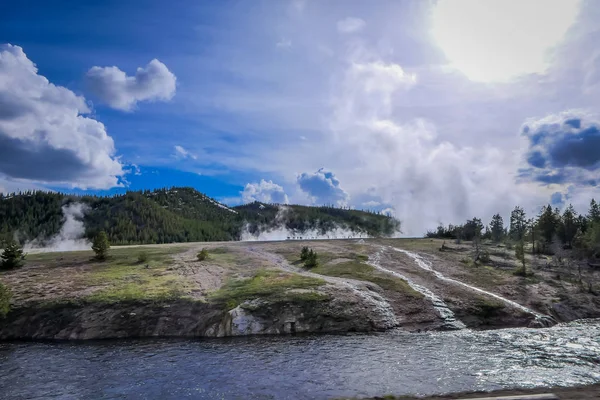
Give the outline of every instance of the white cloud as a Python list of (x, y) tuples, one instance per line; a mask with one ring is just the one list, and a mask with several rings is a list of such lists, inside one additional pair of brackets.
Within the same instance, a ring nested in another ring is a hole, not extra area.
[(347, 192), (341, 187), (339, 181), (333, 173), (322, 168), (312, 174), (304, 173), (298, 175), (297, 182), (302, 191), (309, 195), (312, 200), (312, 202), (320, 205), (333, 204), (340, 206), (347, 204), (349, 197)]
[(369, 53), (369, 62), (364, 62), (362, 52), (354, 52), (332, 95), (333, 108), (330, 118), (330, 124), (340, 158), (332, 159), (330, 166), (335, 169), (349, 194), (364, 193), (367, 187), (371, 187), (371, 195), (376, 194), (382, 203), (391, 205), (395, 215), (403, 221), (403, 231), (410, 235), (422, 235), (427, 227), (434, 227), (440, 222), (458, 222), (474, 215), (487, 219), (496, 211), (506, 215), (517, 203), (527, 207), (546, 200), (550, 194), (549, 190), (514, 184), (519, 157), (489, 146), (476, 148), (451, 143), (441, 138), (436, 127), (426, 120), (401, 118), (396, 114), (397, 104), (405, 99), (416, 83), (416, 77), (407, 74), (400, 65), (383, 61)]
[(368, 201), (363, 203), (362, 202), (363, 206), (370, 207), (376, 207), (381, 205), (381, 203), (377, 201), (371, 200), (372, 201)]
[(190, 158), (196, 160), (197, 156), (191, 153), (180, 145), (176, 145), (174, 146), (175, 152), (175, 157), (179, 159), (185, 159)]
[(348, 17), (344, 19), (337, 22), (337, 28), (340, 33), (348, 34), (349, 33), (355, 33), (361, 31), (366, 25), (365, 21), (359, 18), (352, 17)]
[(263, 179), (257, 183), (248, 183), (241, 193), (243, 203), (248, 203), (256, 201), (267, 203), (273, 203), (286, 204), (290, 202), (282, 186), (272, 182), (271, 180), (267, 181)]
[(276, 47), (282, 49), (288, 49), (292, 47), (292, 43), (289, 39), (283, 38), (276, 43)]
[(108, 67), (93, 66), (86, 74), (86, 81), (90, 91), (102, 101), (113, 108), (125, 111), (131, 111), (138, 101), (168, 101), (172, 99), (176, 90), (176, 77), (166, 66), (157, 59), (153, 59), (143, 68), (138, 68), (134, 76), (128, 76), (116, 66)]
[(76, 186), (82, 188), (108, 188), (119, 185), (119, 177), (124, 175), (123, 166), (115, 155), (114, 143), (102, 123), (84, 115), (90, 113), (84, 98), (76, 95), (65, 87), (55, 86), (44, 77), (38, 74), (35, 64), (27, 58), (20, 46), (0, 45), (0, 173), (10, 178), (24, 181)]

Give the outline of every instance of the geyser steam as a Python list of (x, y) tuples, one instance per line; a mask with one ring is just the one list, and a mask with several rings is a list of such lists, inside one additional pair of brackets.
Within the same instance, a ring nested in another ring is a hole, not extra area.
[(48, 240), (43, 241), (36, 239), (25, 244), (24, 249), (29, 252), (51, 252), (70, 251), (87, 250), (91, 249), (91, 244), (88, 240), (84, 238), (85, 230), (83, 222), (84, 215), (88, 208), (87, 204), (79, 203), (71, 203), (62, 207), (62, 211), (64, 220), (63, 224), (59, 233)]

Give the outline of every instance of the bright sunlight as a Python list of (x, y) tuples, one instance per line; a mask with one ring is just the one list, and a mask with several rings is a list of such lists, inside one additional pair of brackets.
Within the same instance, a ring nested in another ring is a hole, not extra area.
[(504, 82), (519, 76), (532, 73), (543, 73), (549, 65), (549, 50), (561, 42), (563, 37), (576, 18), (579, 7), (579, 0), (439, 0), (433, 11), (433, 34), (437, 44), (441, 47), (452, 66), (464, 73), (470, 80), (486, 82)]

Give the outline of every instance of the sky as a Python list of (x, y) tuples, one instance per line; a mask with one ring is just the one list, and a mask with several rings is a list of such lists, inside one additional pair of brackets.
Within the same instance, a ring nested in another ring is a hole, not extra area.
[(488, 221), (495, 212), (507, 217), (516, 204), (535, 214), (544, 203), (564, 208), (569, 202), (584, 213), (600, 182), (600, 2), (591, 0), (379, 0), (371, 2), (349, 0), (163, 1), (115, 1), (93, 2), (7, 0), (0, 3), (0, 191), (40, 189), (82, 193), (113, 194), (137, 189), (190, 185), (230, 206), (253, 201), (299, 204), (326, 204), (389, 212), (402, 221), (404, 234), (418, 236), (440, 224), (457, 223), (476, 216)]

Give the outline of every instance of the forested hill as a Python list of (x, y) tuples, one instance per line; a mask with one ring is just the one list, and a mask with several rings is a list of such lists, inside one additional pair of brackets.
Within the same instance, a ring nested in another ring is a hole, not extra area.
[(389, 236), (399, 229), (399, 223), (392, 218), (375, 213), (330, 207), (283, 206), (256, 203), (230, 208), (191, 188), (171, 188), (151, 191), (137, 191), (111, 197), (83, 196), (38, 191), (6, 195), (0, 193), (0, 242), (6, 242), (16, 237), (22, 242), (35, 239), (43, 241), (58, 234), (65, 222), (64, 207), (78, 203), (84, 204), (83, 220), (86, 237), (91, 238), (100, 230), (105, 230), (112, 244), (140, 244), (203, 241), (240, 240), (244, 228), (254, 232), (281, 225), (299, 234), (308, 230), (316, 230), (323, 233), (338, 227), (373, 236)]

